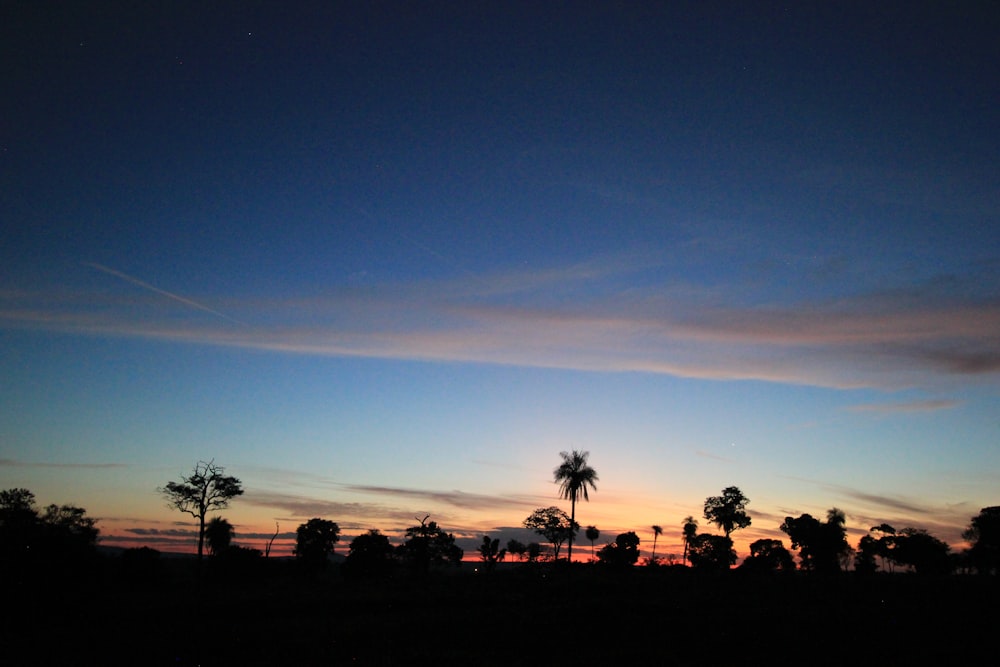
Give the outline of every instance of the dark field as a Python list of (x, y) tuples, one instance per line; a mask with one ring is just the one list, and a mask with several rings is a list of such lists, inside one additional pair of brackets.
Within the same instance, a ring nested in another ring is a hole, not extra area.
[(704, 577), (686, 569), (666, 568), (610, 572), (594, 566), (563, 568), (517, 566), (488, 575), (474, 573), (472, 565), (423, 579), (342, 580), (335, 568), (312, 575), (295, 570), (292, 563), (271, 562), (251, 575), (206, 570), (199, 579), (190, 561), (166, 563), (155, 577), (111, 574), (81, 582), (72, 579), (37, 590), (26, 584), (8, 586), (4, 628), (5, 664), (268, 665), (304, 664), (329, 665), (498, 665), (625, 664), (690, 665), (745, 664), (866, 665), (952, 664), (970, 661), (982, 651), (993, 651), (998, 623), (996, 577), (965, 576), (925, 579), (903, 574), (862, 577), (846, 574), (826, 579), (806, 575), (746, 576), (738, 571)]

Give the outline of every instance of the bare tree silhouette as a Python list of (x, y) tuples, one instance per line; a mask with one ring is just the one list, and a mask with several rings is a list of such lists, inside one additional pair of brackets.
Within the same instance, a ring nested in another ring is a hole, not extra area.
[(182, 477), (180, 482), (170, 482), (157, 490), (167, 499), (169, 507), (191, 515), (199, 521), (198, 559), (202, 560), (205, 535), (206, 515), (210, 512), (228, 508), (230, 500), (244, 493), (240, 480), (234, 477), (225, 475), (223, 467), (216, 464), (212, 461), (198, 462), (190, 476)]

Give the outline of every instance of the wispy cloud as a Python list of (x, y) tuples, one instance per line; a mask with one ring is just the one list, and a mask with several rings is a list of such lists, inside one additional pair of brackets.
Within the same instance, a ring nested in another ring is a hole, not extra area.
[[(0, 293), (0, 326), (47, 329), (93, 335), (126, 336), (314, 355), (501, 364), (599, 371), (632, 371), (711, 379), (748, 379), (832, 387), (896, 387), (932, 384), (952, 376), (985, 376), (1000, 373), (1000, 297), (995, 294), (954, 296), (937, 286), (837, 299), (781, 303), (740, 303), (724, 290), (637, 279), (636, 268), (616, 260), (529, 272), (512, 272), (448, 281), (342, 288), (298, 299), (223, 300), (240, 321), (185, 297), (152, 300), (143, 294), (117, 295), (76, 293), (42, 294), (9, 291)], [(233, 328), (168, 307), (170, 301), (253, 326)], [(164, 291), (138, 280), (151, 297)], [(912, 409), (942, 409), (948, 405), (927, 403)]]
[(482, 495), (456, 491), (444, 492), (394, 487), (354, 485), (347, 485), (346, 489), (360, 492), (393, 497), (400, 497), (453, 506), (464, 509), (474, 510), (506, 508), (522, 508), (531, 504), (532, 500), (491, 495)]
[(875, 403), (854, 405), (846, 408), (851, 411), (884, 414), (922, 412), (930, 412), (954, 408), (960, 404), (956, 401), (945, 399), (930, 399), (914, 401), (890, 403)]
[(698, 450), (694, 453), (700, 457), (730, 463), (735, 463), (734, 459), (728, 458), (714, 454), (702, 450)]
[(128, 464), (116, 463), (63, 463), (41, 462), (27, 462), (10, 459), (0, 459), (0, 467), (19, 467), (42, 468), (81, 469), (105, 469), (126, 468)]

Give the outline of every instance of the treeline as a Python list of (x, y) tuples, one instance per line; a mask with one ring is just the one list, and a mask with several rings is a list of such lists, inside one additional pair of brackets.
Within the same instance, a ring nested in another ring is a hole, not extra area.
[[(986, 507), (973, 517), (963, 535), (971, 547), (958, 553), (923, 529), (906, 527), (899, 530), (885, 523), (871, 528), (854, 549), (847, 541), (845, 513), (833, 507), (822, 520), (807, 514), (786, 518), (778, 528), (789, 537), (789, 548), (778, 539), (761, 539), (749, 544), (750, 552), (738, 569), (760, 573), (803, 571), (828, 574), (852, 569), (859, 574), (901, 571), (941, 575), (956, 572), (975, 572), (995, 575), (1000, 569), (1000, 507)], [(34, 495), (25, 488), (0, 491), (0, 565), (13, 582), (40, 574), (65, 575), (94, 560), (99, 530), (83, 508), (70, 505), (36, 507)], [(202, 562), (206, 545), (210, 571), (246, 573), (268, 558), (273, 537), (264, 551), (233, 545), (234, 527), (223, 517), (208, 519), (207, 514), (227, 508), (230, 500), (243, 494), (242, 482), (211, 461), (197, 463), (191, 474), (158, 489), (173, 507), (198, 520), (198, 561)], [(597, 473), (587, 465), (587, 452), (561, 453), (564, 463), (554, 471), (562, 496), (572, 501), (571, 515), (554, 506), (534, 510), (522, 523), (543, 539), (525, 544), (513, 538), (502, 546), (499, 539), (484, 535), (477, 552), (486, 572), (507, 560), (529, 563), (560, 560), (562, 545), (569, 544), (566, 562), (581, 527), (575, 519), (577, 496), (587, 501), (586, 487), (596, 490)], [(459, 566), (464, 554), (452, 535), (427, 516), (406, 530), (402, 544), (395, 545), (376, 528), (354, 537), (338, 571), (349, 577), (378, 577), (401, 571), (423, 576), (435, 569)], [(750, 501), (738, 487), (731, 486), (705, 500), (702, 517), (722, 533), (701, 532), (693, 515), (685, 518), (680, 528), (684, 551), (680, 562), (656, 556), (656, 544), (664, 529), (654, 524), (652, 554), (644, 560), (647, 566), (673, 565), (714, 572), (730, 570), (738, 560), (731, 534), (752, 524), (747, 508)], [(297, 569), (314, 573), (327, 568), (341, 535), (337, 522), (317, 517), (297, 526), (294, 553)], [(628, 568), (640, 562), (640, 539), (636, 531), (622, 532), (597, 550), (600, 531), (595, 525), (584, 530), (594, 564), (612, 568)], [(158, 551), (147, 548), (125, 550), (121, 557), (122, 571), (149, 574), (160, 568)]]

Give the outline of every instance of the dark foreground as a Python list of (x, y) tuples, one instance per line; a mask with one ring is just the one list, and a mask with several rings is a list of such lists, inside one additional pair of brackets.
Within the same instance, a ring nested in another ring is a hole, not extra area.
[(610, 572), (591, 566), (564, 568), (518, 566), (486, 576), (467, 563), (458, 573), (364, 581), (343, 580), (334, 568), (312, 576), (280, 563), (251, 577), (205, 571), (198, 577), (191, 562), (180, 562), (153, 577), (106, 576), (84, 581), (49, 582), (44, 588), (26, 584), (7, 586), (0, 663), (15, 665), (504, 665), (625, 664), (682, 665), (872, 665), (951, 664), (974, 661), (974, 655), (993, 651), (999, 618), (997, 578), (970, 576), (923, 579), (909, 575), (881, 575), (865, 578), (847, 574), (827, 579), (803, 575), (746, 576), (737, 571), (704, 577), (685, 569), (665, 568)]

